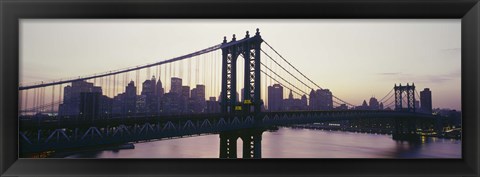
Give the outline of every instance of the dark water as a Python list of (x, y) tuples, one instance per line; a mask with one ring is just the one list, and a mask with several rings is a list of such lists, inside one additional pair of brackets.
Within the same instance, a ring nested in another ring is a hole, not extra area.
[[(391, 135), (370, 134), (347, 132), (318, 130), (281, 128), (277, 131), (263, 133), (262, 148), (262, 157), (265, 158), (461, 158), (461, 141), (457, 140), (433, 138), (426, 138), (422, 142), (416, 143), (399, 142), (392, 140)], [(190, 137), (135, 144), (135, 149), (92, 151), (79, 153), (71, 155), (66, 158), (219, 158), (219, 135), (203, 135), (205, 136)], [(242, 142), (239, 138), (237, 145), (238, 145), (237, 152), (238, 157), (242, 156)]]

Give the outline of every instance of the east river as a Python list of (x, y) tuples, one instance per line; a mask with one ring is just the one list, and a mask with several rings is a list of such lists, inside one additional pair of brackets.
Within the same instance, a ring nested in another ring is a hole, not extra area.
[[(416, 143), (400, 142), (392, 140), (391, 135), (359, 133), (336, 131), (286, 128), (284, 127), (274, 131), (268, 131), (263, 133), (262, 142), (262, 158), (461, 158), (461, 140), (445, 139), (430, 137)], [(208, 135), (170, 139), (140, 143), (136, 143), (134, 149), (109, 150), (88, 151), (80, 152), (66, 156), (68, 158), (219, 158), (219, 134)], [(238, 138), (237, 147), (237, 156), (242, 158), (242, 141)]]

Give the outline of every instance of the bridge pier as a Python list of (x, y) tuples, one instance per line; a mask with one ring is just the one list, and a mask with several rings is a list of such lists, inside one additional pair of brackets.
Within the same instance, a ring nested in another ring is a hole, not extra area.
[(255, 131), (251, 131), (247, 132), (241, 136), (241, 138), (243, 142), (243, 158), (261, 158), (261, 147), (262, 135), (263, 131), (253, 130)]
[(242, 155), (243, 158), (261, 158), (261, 146), (262, 136), (263, 130), (257, 130), (244, 130), (229, 132), (224, 132), (220, 133), (220, 158), (237, 158), (237, 139), (240, 138), (242, 139)]
[(238, 134), (237, 134), (233, 132), (222, 132), (224, 133), (220, 133), (220, 158), (237, 158), (237, 139), (239, 138)]

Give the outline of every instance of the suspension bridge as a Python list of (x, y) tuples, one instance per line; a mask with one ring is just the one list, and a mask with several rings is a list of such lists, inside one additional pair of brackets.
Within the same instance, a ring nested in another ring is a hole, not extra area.
[[(155, 140), (166, 138), (212, 134), (220, 134), (220, 158), (236, 158), (236, 143), (238, 138), (243, 139), (243, 158), (261, 158), (261, 134), (270, 127), (323, 122), (346, 121), (387, 121), (392, 134), (399, 139), (406, 139), (417, 136), (417, 129), (431, 129), (435, 126), (434, 115), (418, 111), (416, 101), (419, 96), (414, 84), (396, 85), (374, 106), (356, 106), (335, 95), (329, 90), (321, 87), (283, 56), (261, 37), (259, 29), (252, 36), (247, 32), (243, 38), (237, 39), (235, 34), (229, 42), (225, 36), (222, 43), (178, 57), (153, 63), (88, 75), (33, 83), (20, 83), (19, 90), (20, 152), (24, 154), (48, 151), (56, 151)], [(287, 92), (274, 93), (269, 88), (273, 86), (290, 91), (289, 99), (285, 99)], [(276, 109), (272, 109), (279, 99), (284, 104)]]

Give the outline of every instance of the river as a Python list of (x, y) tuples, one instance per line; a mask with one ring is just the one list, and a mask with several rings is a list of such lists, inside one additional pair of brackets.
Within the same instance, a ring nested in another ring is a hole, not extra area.
[[(436, 137), (429, 137), (417, 143), (400, 142), (392, 140), (391, 135), (358, 133), (350, 132), (321, 130), (301, 129), (295, 129), (282, 127), (275, 131), (268, 131), (263, 133), (262, 142), (262, 158), (461, 158), (461, 140), (434, 138)], [(69, 158), (219, 158), (219, 134), (208, 135), (198, 136), (139, 143), (135, 143), (135, 149), (109, 150), (89, 151), (79, 152), (65, 157)], [(237, 157), (242, 157), (242, 141), (238, 139)]]

